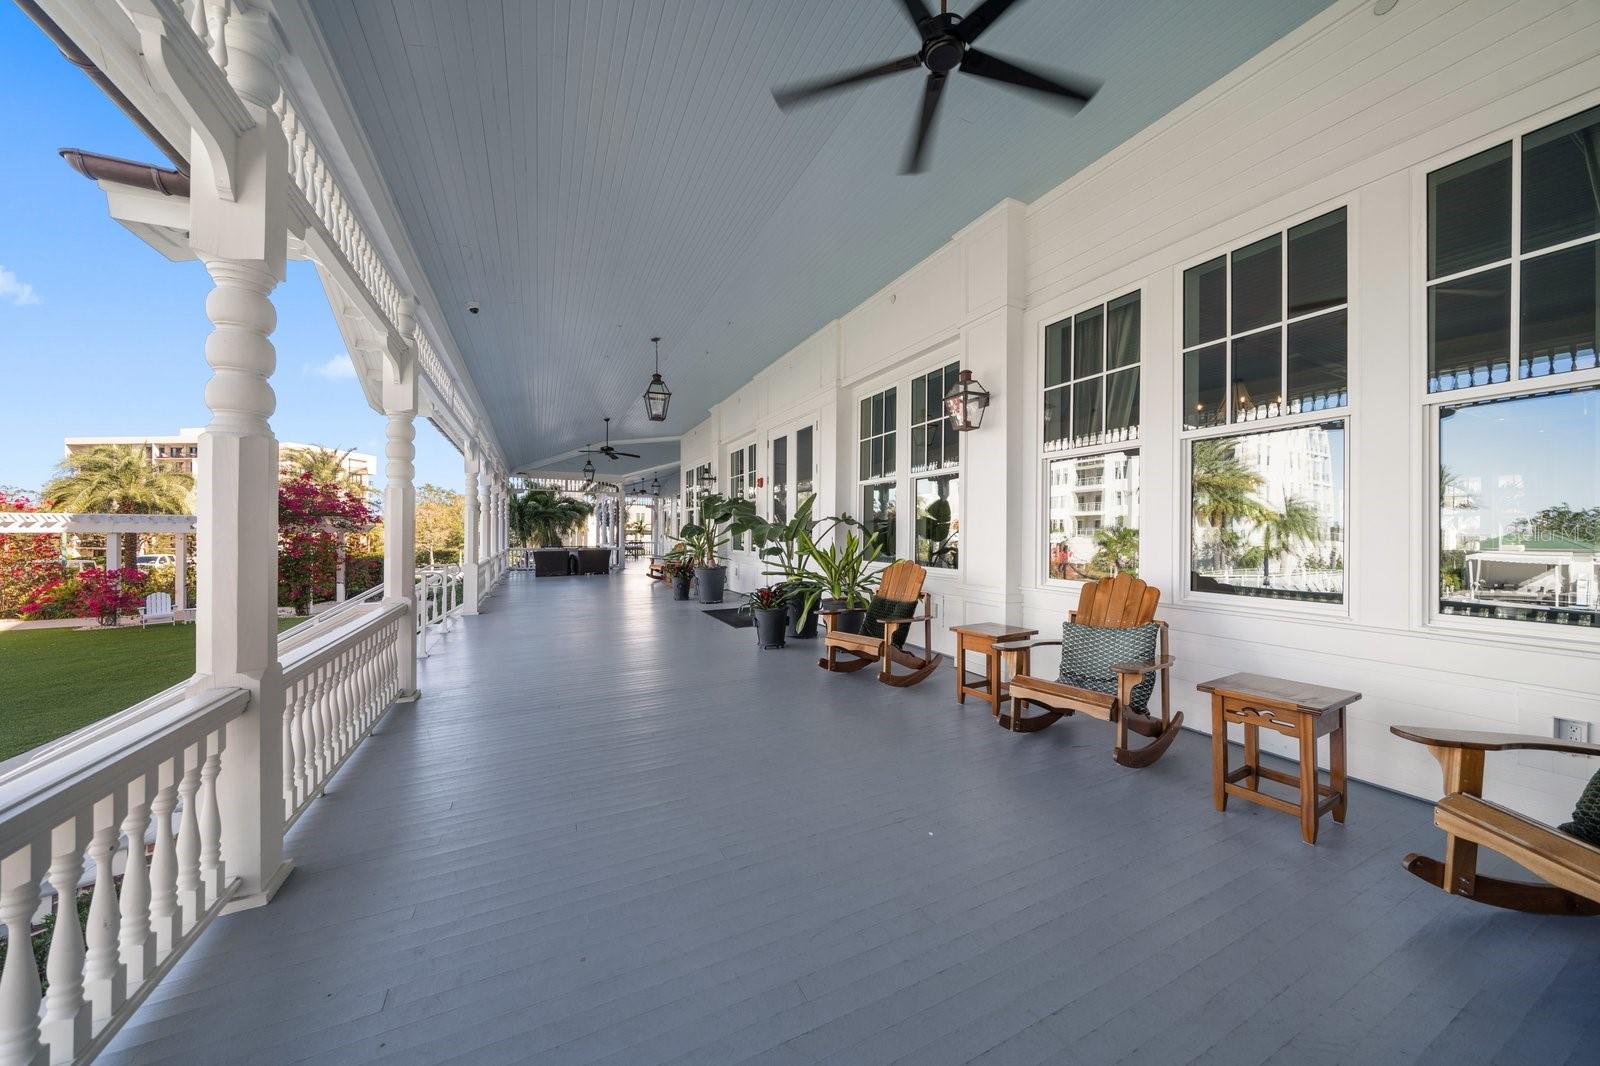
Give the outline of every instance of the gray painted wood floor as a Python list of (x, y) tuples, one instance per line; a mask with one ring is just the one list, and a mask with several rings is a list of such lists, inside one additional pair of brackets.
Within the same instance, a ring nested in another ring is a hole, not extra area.
[(958, 1063), (1595, 1062), (1600, 1058), (1600, 921), (1525, 918), (1447, 897), (1401, 871), (1403, 853), (1439, 847), (1427, 805), (1357, 785), (1347, 827), (1324, 822), (1320, 847), (1302, 846), (1293, 818), (1237, 803), (1221, 815), (1209, 803), (1207, 740), (1187, 733), (1155, 768), (1129, 771), (1111, 762), (1107, 725), (1076, 720), (1023, 737), (996, 729), (983, 705), (953, 703), (949, 667), (910, 691), (817, 670), (814, 641), (760, 654), (749, 630), (731, 629), (635, 575), (541, 580), (519, 574), (423, 664), (421, 701), (393, 710), (290, 836), (297, 869), (272, 906), (221, 919), (128, 1024), (104, 1062)]

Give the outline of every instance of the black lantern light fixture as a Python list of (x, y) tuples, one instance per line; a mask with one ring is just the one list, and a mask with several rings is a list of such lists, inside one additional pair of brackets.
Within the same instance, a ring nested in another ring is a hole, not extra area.
[(596, 471), (592, 461), (586, 461), (582, 469), (586, 482), (593, 483)]
[(655, 369), (650, 382), (643, 396), (647, 410), (647, 418), (651, 421), (660, 422), (666, 420), (669, 403), (672, 394), (665, 384), (659, 369), (659, 337), (652, 337), (652, 343), (655, 349)]
[(652, 478), (652, 481), (650, 482), (649, 491), (652, 496), (659, 497), (661, 493), (661, 486), (658, 478)]
[(971, 370), (964, 369), (959, 372), (957, 381), (946, 393), (944, 399), (945, 411), (952, 427), (960, 433), (979, 428), (990, 400), (990, 393), (974, 379)]

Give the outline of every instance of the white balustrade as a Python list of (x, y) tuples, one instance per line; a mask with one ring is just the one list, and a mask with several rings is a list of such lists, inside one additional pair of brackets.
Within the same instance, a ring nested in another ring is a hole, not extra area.
[(286, 821), (291, 825), (324, 788), (326, 783), (399, 695), (396, 641), (409, 612), (404, 600), (385, 601), (377, 611), (363, 615), (286, 654), (282, 660), (286, 703), (283, 725), (283, 791)]
[[(0, 781), (0, 919), (9, 943), (0, 983), (0, 1063), (40, 1064), (84, 1061), (98, 1052), (193, 940), (231, 898), (238, 883), (223, 869), (216, 783), (228, 723), (244, 711), (250, 699), (244, 689), (216, 689), (166, 705), (115, 731), (60, 749)], [(44, 997), (31, 943), (46, 880), (55, 920), (45, 964), (50, 989)], [(80, 885), (92, 866), (87, 924), (79, 918)], [(119, 890), (115, 869), (120, 851), (124, 870)], [(147, 859), (152, 821), (155, 853)]]

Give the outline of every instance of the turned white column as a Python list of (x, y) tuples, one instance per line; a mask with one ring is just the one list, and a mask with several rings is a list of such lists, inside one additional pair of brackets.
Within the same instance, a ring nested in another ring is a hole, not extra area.
[(469, 448), (464, 455), (464, 518), (462, 566), (463, 576), (463, 611), (467, 614), (478, 614), (479, 582), (478, 565), (481, 558), (479, 537), (480, 511), (478, 469), (479, 461), (475, 450)]
[(415, 488), (414, 484), (415, 432), (414, 421), (417, 409), (416, 362), (410, 339), (414, 328), (408, 299), (401, 329), (403, 341), (391, 344), (386, 356), (383, 400), (386, 417), (386, 481), (384, 497), (384, 559), (385, 599), (405, 599), (411, 606), (411, 616), (397, 636), (398, 681), (398, 702), (411, 701), (418, 696), (416, 665), (416, 621), (422, 605), (417, 602), (415, 562), (416, 546)]
[(194, 689), (243, 688), (251, 695), (246, 711), (229, 723), (219, 780), (223, 864), (227, 877), (241, 880), (231, 910), (263, 904), (271, 898), (292, 867), (283, 855), (282, 747), (283, 686), (276, 645), (278, 444), (268, 423), (276, 402), (269, 380), (277, 359), (269, 337), (277, 323), (270, 293), (283, 278), (289, 226), (287, 152), (282, 129), (271, 109), (280, 92), (275, 73), (280, 40), (264, 10), (231, 8), (225, 28), (227, 78), (256, 124), (233, 143), (231, 182), (219, 182), (210, 144), (197, 133), (192, 138), (190, 245), (213, 279), (205, 310), (213, 326), (204, 354), (213, 372), (203, 394), (212, 417), (199, 437), (196, 470), (198, 604)]

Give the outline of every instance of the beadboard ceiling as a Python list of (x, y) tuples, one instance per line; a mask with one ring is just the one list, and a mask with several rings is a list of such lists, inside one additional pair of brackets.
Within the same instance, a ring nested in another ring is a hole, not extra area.
[[(773, 104), (770, 87), (912, 52), (916, 37), (898, 0), (312, 0), (311, 8), (512, 467), (530, 469), (595, 440), (602, 415), (613, 416), (613, 440), (682, 434), (760, 369), (938, 248), (961, 227), (1005, 197), (1033, 200), (1321, 10), (1324, 0), (1023, 0), (985, 35), (986, 51), (1103, 81), (1102, 93), (1078, 115), (970, 75), (951, 78), (925, 175), (898, 175), (923, 81), (911, 71), (784, 115)], [(667, 424), (648, 423), (640, 397), (650, 373), (650, 335), (662, 335), (662, 370), (674, 394)]]

